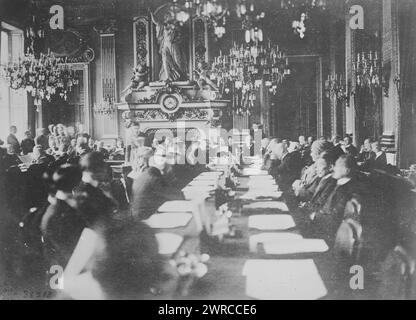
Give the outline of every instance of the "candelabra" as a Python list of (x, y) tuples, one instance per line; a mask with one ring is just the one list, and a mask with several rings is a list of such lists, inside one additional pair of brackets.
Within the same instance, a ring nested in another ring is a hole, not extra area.
[(114, 103), (114, 99), (112, 97), (108, 96), (104, 98), (104, 100), (99, 104), (94, 104), (93, 109), (94, 113), (99, 115), (110, 116), (114, 114), (116, 110)]
[(381, 72), (381, 64), (378, 55), (377, 51), (373, 52), (371, 51), (367, 54), (363, 52), (357, 54), (355, 62), (353, 64), (353, 71), (355, 75), (357, 87), (371, 89), (369, 90), (380, 88), (381, 84), (380, 78)]
[(337, 101), (343, 102), (344, 101), (348, 101), (349, 97), (349, 95), (347, 85), (344, 77), (341, 73), (340, 75), (334, 74), (336, 75), (328, 75), (328, 79), (325, 82), (325, 88), (326, 94), (328, 98), (332, 95), (333, 96), (337, 99)]
[(267, 46), (260, 45), (238, 46), (235, 43), (228, 55), (223, 55), (220, 51), (220, 56), (215, 58), (211, 70), (211, 80), (216, 81), (218, 86), (223, 94), (227, 94), (232, 93), (232, 105), (234, 110), (238, 113), (250, 113), (250, 109), (254, 106), (257, 92), (263, 83), (268, 88), (271, 93), (275, 94), (279, 85), (284, 79), (291, 72), (288, 65), (288, 59), (286, 53), (280, 51), (278, 46), (271, 46), (270, 41)]

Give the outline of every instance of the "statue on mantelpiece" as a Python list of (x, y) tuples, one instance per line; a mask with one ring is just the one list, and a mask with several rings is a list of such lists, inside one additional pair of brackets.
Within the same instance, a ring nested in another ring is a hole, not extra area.
[(188, 64), (186, 43), (182, 28), (175, 20), (175, 15), (178, 8), (173, 4), (167, 4), (160, 7), (151, 15), (153, 23), (156, 25), (156, 35), (159, 45), (159, 50), (162, 60), (162, 64), (159, 76), (159, 81), (179, 81), (188, 80)]

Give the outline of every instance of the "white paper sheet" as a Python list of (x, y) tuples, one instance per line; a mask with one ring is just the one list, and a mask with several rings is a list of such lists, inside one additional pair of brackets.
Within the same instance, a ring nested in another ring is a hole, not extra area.
[(191, 220), (193, 215), (190, 213), (182, 213), (173, 212), (169, 213), (161, 213), (152, 215), (149, 219), (143, 221), (152, 228), (157, 229), (163, 229), (174, 228), (185, 227)]
[(274, 209), (285, 212), (286, 212), (290, 211), (285, 202), (279, 201), (260, 201), (262, 202), (258, 202), (247, 204), (243, 206), (243, 210), (249, 210), (268, 209)]
[(295, 223), (293, 219), (290, 215), (283, 214), (281, 215), (256, 215), (250, 216), (248, 222), (249, 228), (261, 230), (265, 231), (276, 230), (274, 231), (282, 230), (286, 230), (296, 227)]
[(304, 238), (299, 234), (294, 232), (266, 232), (264, 233), (257, 234), (249, 236), (249, 244), (250, 252), (256, 253), (258, 244), (262, 244), (280, 242), (302, 239)]
[(263, 191), (259, 189), (249, 189), (249, 191), (243, 195), (239, 197), (240, 199), (245, 200), (255, 200), (261, 198), (271, 198), (278, 199), (282, 197), (283, 192), (279, 191), (275, 191), (265, 190)]
[(312, 259), (307, 259), (303, 260), (247, 260), (243, 269), (243, 275), (246, 276), (246, 295), (252, 298), (264, 300), (313, 300), (322, 298), (328, 294), (327, 290), (324, 284), (315, 264)]
[(190, 186), (215, 186), (217, 184), (217, 180), (193, 180), (187, 185)]
[(159, 207), (158, 212), (193, 212), (193, 211), (196, 206), (194, 202), (193, 201), (181, 200), (175, 200), (173, 201), (168, 201), (163, 204)]
[(155, 236), (158, 243), (159, 253), (159, 254), (164, 255), (171, 255), (177, 252), (179, 248), (183, 241), (183, 237), (172, 233), (156, 233)]
[(321, 239), (293, 239), (291, 240), (271, 241), (263, 243), (264, 252), (267, 254), (275, 255), (309, 253), (322, 253), (328, 251), (329, 249), (325, 241)]
[(255, 176), (268, 175), (268, 172), (266, 170), (262, 170), (257, 168), (244, 168), (242, 174), (245, 176)]

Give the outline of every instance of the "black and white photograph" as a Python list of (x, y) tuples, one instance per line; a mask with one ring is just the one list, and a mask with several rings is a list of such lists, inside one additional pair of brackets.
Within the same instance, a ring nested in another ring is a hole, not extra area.
[(265, 300), (416, 300), (416, 0), (0, 0), (0, 300), (32, 301), (117, 300), (147, 301), (151, 319), (192, 318), (235, 315), (252, 319), (265, 313)]

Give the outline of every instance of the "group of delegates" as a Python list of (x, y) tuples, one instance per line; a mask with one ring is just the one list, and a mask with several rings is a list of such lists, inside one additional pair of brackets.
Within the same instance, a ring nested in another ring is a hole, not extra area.
[[(339, 136), (335, 136), (330, 140), (321, 138), (311, 143), (301, 136), (298, 142), (292, 143), (274, 138), (270, 140), (264, 150), (264, 165), (276, 180), (280, 188), (294, 205), (293, 210), (299, 213), (303, 220), (302, 227), (307, 236), (325, 239), (332, 251), (344, 255), (343, 250), (350, 254), (359, 247), (360, 252), (354, 264), (362, 264), (368, 272), (369, 277), (374, 276), (378, 285), (375, 295), (382, 295), (380, 288), (386, 281), (375, 276), (381, 273), (380, 266), (386, 268), (384, 263), (388, 258), (393, 263), (390, 256), (392, 252), (400, 252), (400, 263), (414, 266), (416, 255), (416, 227), (414, 194), (411, 185), (395, 174), (400, 171), (387, 163), (386, 155), (379, 142), (366, 139), (360, 151), (353, 145), (351, 136), (346, 136), (342, 141)], [(349, 247), (352, 237), (356, 240), (357, 247)]]
[[(16, 163), (10, 162), (4, 168), (2, 187), (8, 196), (1, 200), (2, 226), (0, 242), (2, 267), (11, 278), (24, 285), (37, 278), (42, 287), (46, 270), (55, 265), (66, 267), (85, 229), (90, 229), (99, 235), (98, 253), (94, 254), (80, 277), (72, 279), (65, 292), (59, 292), (58, 298), (90, 299), (121, 298), (139, 298), (147, 293), (159, 278), (161, 268), (155, 236), (142, 222), (156, 212), (158, 207), (167, 200), (184, 198), (177, 184), (175, 163), (170, 161), (166, 139), (156, 141), (150, 146), (134, 144), (125, 149), (121, 140), (117, 141), (113, 155), (126, 155), (126, 149), (135, 156), (129, 162), (134, 169), (130, 176), (130, 188), (115, 179), (107, 160), (107, 154), (98, 148), (93, 148), (86, 134), (80, 134), (71, 139), (66, 129), (59, 126), (57, 130), (50, 129), (48, 136), (44, 130), (34, 139), (33, 156), (36, 161), (26, 167), (19, 163), (24, 143), (17, 142), (4, 154), (15, 156)], [(46, 142), (50, 148), (45, 150)]]

